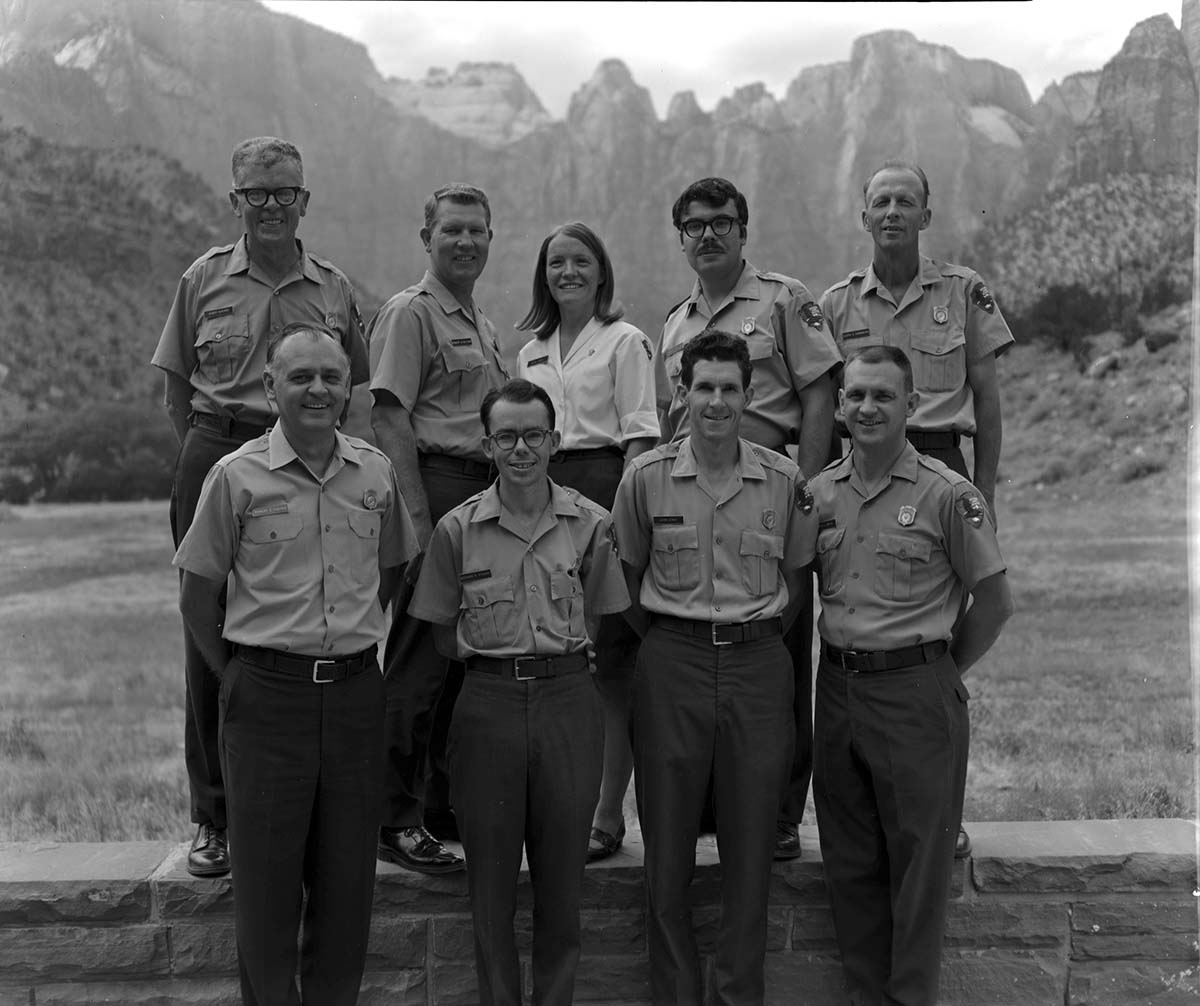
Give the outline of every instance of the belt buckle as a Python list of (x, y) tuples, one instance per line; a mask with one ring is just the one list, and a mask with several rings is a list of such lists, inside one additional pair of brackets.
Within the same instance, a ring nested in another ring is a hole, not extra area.
[(518, 681), (526, 681), (537, 680), (538, 675), (522, 675), (520, 672), (521, 663), (545, 660), (549, 658), (544, 658), (529, 656), (520, 657), (513, 658), (514, 668), (514, 679)]
[(839, 663), (842, 669), (850, 673), (860, 673), (858, 666), (847, 666), (846, 658), (857, 659), (860, 655), (859, 651), (847, 650), (842, 649), (839, 654)]
[(719, 647), (732, 645), (734, 640), (719, 640), (717, 637), (718, 628), (724, 626), (728, 626), (733, 623), (721, 623), (713, 622), (711, 625), (711, 638), (713, 646)]
[(335, 682), (337, 678), (323, 678), (318, 676), (320, 665), (325, 664), (333, 665), (339, 662), (329, 659), (316, 659), (313, 661), (312, 678), (312, 682), (318, 684), (326, 684)]

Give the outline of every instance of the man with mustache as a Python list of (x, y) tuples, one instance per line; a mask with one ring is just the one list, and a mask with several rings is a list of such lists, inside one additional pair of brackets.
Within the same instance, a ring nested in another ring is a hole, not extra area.
[[(797, 444), (797, 463), (808, 477), (821, 470), (828, 459), (832, 433), (834, 379), (841, 357), (824, 324), (816, 300), (802, 283), (783, 274), (761, 271), (742, 257), (748, 233), (748, 204), (745, 196), (727, 179), (714, 177), (697, 180), (687, 187), (672, 207), (672, 221), (679, 234), (680, 248), (697, 277), (690, 296), (671, 311), (665, 323), (656, 363), (656, 380), (664, 441), (678, 440), (691, 430), (680, 378), (683, 345), (707, 327), (721, 328), (745, 342), (753, 368), (752, 393), (743, 416), (741, 435), (750, 442), (782, 454), (789, 444)], [(791, 692), (796, 739), (792, 768), (781, 795), (775, 849), (776, 859), (791, 859), (802, 855), (797, 829), (805, 807), (811, 775), (812, 600), (800, 605), (800, 614), (786, 640), (794, 671)], [(809, 579), (799, 589), (812, 593)]]

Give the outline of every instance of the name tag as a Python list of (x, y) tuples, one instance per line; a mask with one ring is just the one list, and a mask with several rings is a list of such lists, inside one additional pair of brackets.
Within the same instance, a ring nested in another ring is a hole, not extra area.
[(827, 519), (819, 522), (818, 529), (820, 531), (831, 529), (836, 527), (836, 519)]
[(528, 366), (535, 366), (543, 364), (547, 364), (549, 360), (549, 356), (543, 356), (538, 358), (530, 360), (528, 363)]
[(850, 339), (866, 337), (870, 335), (870, 329), (861, 329), (859, 330), (848, 331), (842, 334), (844, 339)]
[(653, 515), (652, 520), (654, 525), (682, 525), (684, 521), (683, 515)]
[(259, 517), (289, 513), (289, 508), (287, 502), (282, 501), (276, 503), (266, 504), (252, 509), (248, 512), (250, 517)]
[(473, 345), (474, 341), (471, 337), (464, 338), (451, 339), (451, 345), (455, 347), (467, 347)]
[(460, 575), (460, 581), (465, 583), (490, 577), (493, 573), (489, 568), (477, 571), (465, 572)]
[(233, 314), (234, 310), (234, 306), (228, 306), (223, 308), (206, 311), (203, 315), (203, 320), (207, 320)]

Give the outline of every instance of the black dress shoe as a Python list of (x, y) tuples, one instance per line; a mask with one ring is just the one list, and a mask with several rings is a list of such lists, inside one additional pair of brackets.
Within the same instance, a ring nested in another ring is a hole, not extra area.
[(955, 845), (954, 856), (955, 860), (968, 858), (972, 851), (972, 844), (969, 836), (966, 832), (964, 828), (960, 825)]
[(588, 847), (587, 862), (597, 862), (608, 858), (615, 854), (622, 846), (626, 831), (624, 820), (623, 819), (616, 833), (610, 833), (595, 827), (591, 828)]
[(465, 868), (465, 862), (462, 857), (447, 849), (421, 825), (403, 828), (380, 828), (377, 850), (377, 858), (418, 873), (436, 875), (458, 872)]
[(216, 827), (208, 823), (199, 825), (187, 858), (187, 870), (193, 877), (210, 878), (224, 876), (230, 872), (230, 858), (226, 829)]
[(791, 822), (781, 820), (776, 823), (776, 838), (773, 858), (778, 861), (795, 859), (802, 857), (802, 850), (798, 834), (798, 826)]

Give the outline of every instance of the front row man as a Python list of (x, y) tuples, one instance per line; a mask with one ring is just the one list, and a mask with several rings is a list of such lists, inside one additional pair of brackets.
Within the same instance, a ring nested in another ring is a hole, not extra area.
[(712, 329), (690, 340), (682, 353), (679, 394), (687, 407), (690, 435), (637, 457), (629, 466), (619, 487), (613, 516), (632, 603), (630, 621), (643, 637), (635, 672), (633, 739), (637, 801), (645, 847), (648, 943), (653, 1003), (693, 1006), (705, 1000), (688, 899), (701, 810), (711, 777), (721, 864), (721, 919), (717, 936), (714, 1002), (722, 1005), (763, 1003), (767, 900), (780, 794), (793, 759), (792, 664), (782, 636), (795, 611), (805, 567), (812, 559), (815, 527), (810, 496), (797, 466), (783, 454), (754, 445), (738, 436), (743, 414), (752, 397), (751, 366), (746, 340)]
[(969, 742), (968, 692), (960, 676), (989, 650), (1014, 607), (987, 504), (975, 486), (940, 462), (920, 455), (906, 440), (906, 425), (919, 403), (909, 359), (897, 347), (873, 346), (848, 355), (837, 414), (850, 434), (851, 452), (812, 480), (818, 526), (821, 658), (818, 672), (814, 734), (814, 792), (823, 860), (850, 1003), (932, 1006), (937, 1002), (940, 961), (957, 828), (961, 818)]
[(445, 514), (434, 530), (408, 614), (434, 624), (434, 638), (445, 657), (465, 661), (465, 680), (451, 719), (448, 750), (455, 811), (467, 861), (480, 1001), (488, 1006), (521, 1006), (522, 988), (513, 924), (523, 846), (527, 852), (533, 893), (533, 1001), (544, 1006), (570, 1006), (580, 951), (579, 903), (592, 818), (600, 787), (604, 721), (586, 650), (602, 617), (629, 606), (607, 513), (600, 506), (547, 478), (548, 462), (560, 443), (552, 400), (539, 386), (518, 378), (488, 392), (481, 405), (482, 449), (499, 474), (496, 483)]
[[(328, 330), (310, 323), (288, 325), (268, 347), (263, 383), (278, 420), (272, 429), (217, 461), (205, 481), (193, 521), (173, 561), (183, 570), (181, 608), (187, 628), (220, 683), (220, 747), (228, 797), (230, 838), (238, 860), (233, 884), (238, 962), (243, 1001), (248, 1004), (320, 1003), (335, 1006), (355, 1004), (364, 967), (373, 891), (382, 766), (384, 692), (375, 652), (386, 628), (383, 609), (395, 571), (418, 552), (416, 538), (387, 457), (361, 440), (344, 436), (335, 429), (349, 395), (351, 367), (347, 352)], [(300, 999), (295, 986), (297, 935), (306, 893)], [(227, 608), (219, 599), (229, 578)]]

